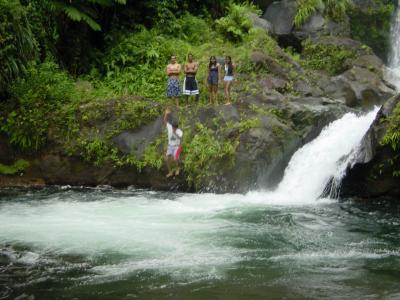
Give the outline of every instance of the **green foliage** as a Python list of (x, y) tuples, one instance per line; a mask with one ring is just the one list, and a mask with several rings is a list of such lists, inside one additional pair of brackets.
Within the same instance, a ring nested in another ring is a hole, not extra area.
[(348, 59), (355, 58), (357, 54), (340, 46), (333, 45), (316, 44), (307, 39), (304, 44), (304, 48), (302, 53), (303, 63), (306, 67), (317, 70), (323, 70), (327, 71), (331, 75), (337, 75), (345, 70), (345, 61)]
[(78, 141), (81, 151), (81, 155), (85, 161), (91, 162), (90, 161), (94, 162), (94, 165), (98, 166), (105, 162), (105, 161), (109, 160), (110, 154), (112, 154), (113, 150), (103, 138), (96, 137), (88, 141), (84, 139)]
[(144, 157), (142, 163), (142, 167), (149, 167), (160, 170), (162, 168), (164, 161), (164, 155), (161, 150), (163, 149), (161, 147), (163, 138), (158, 138), (145, 149)]
[(391, 17), (394, 11), (395, 7), (392, 1), (380, 0), (373, 0), (368, 7), (354, 7), (350, 12), (350, 18), (351, 34), (353, 38), (359, 40), (372, 48), (377, 55), (385, 59), (390, 49), (390, 31), (392, 19)]
[(21, 159), (20, 159), (16, 161), (11, 165), (5, 165), (0, 163), (0, 174), (7, 175), (13, 175), (19, 173), (23, 171), (30, 166), (30, 163), (28, 161)]
[(30, 149), (38, 150), (46, 142), (48, 127), (53, 118), (60, 117), (56, 114), (62, 112), (61, 107), (71, 101), (74, 96), (74, 83), (65, 72), (59, 71), (58, 66), (51, 62), (47, 62), (42, 64), (33, 64), (29, 66), (26, 77), (17, 81), (12, 88), (12, 92), (13, 98), (17, 101), (19, 106), (7, 115), (0, 129), (10, 136), (11, 143), (25, 150)]
[(101, 31), (101, 26), (94, 20), (99, 17), (96, 12), (95, 5), (104, 6), (110, 6), (114, 4), (114, 2), (120, 4), (126, 4), (126, 0), (93, 0), (87, 1), (79, 0), (74, 2), (66, 0), (51, 0), (49, 4), (50, 4), (52, 9), (57, 12), (61, 12), (65, 14), (69, 18), (74, 21), (79, 22), (83, 22), (87, 24), (90, 28), (96, 31)]
[(116, 111), (117, 122), (114, 125), (114, 129), (113, 134), (120, 132), (127, 129), (133, 129), (144, 125), (161, 115), (162, 111), (162, 107), (158, 105), (151, 104), (147, 101), (132, 100), (128, 101), (124, 101), (117, 104)]
[(254, 5), (247, 3), (245, 4), (232, 4), (228, 6), (228, 13), (226, 16), (216, 20), (216, 26), (219, 31), (228, 39), (234, 42), (238, 42), (243, 41), (245, 37), (253, 27), (252, 21), (247, 14), (251, 13), (255, 13), (259, 15), (262, 13)]
[(57, 19), (52, 10), (51, 9), (51, 5), (49, 5), (49, 0), (41, 0), (37, 1), (28, 1), (25, 7), (26, 11), (27, 19), (30, 25), (31, 30), (34, 37), (37, 42), (37, 46), (39, 54), (39, 58), (43, 60), (47, 57), (57, 57), (57, 53), (56, 46), (59, 41), (59, 32), (57, 24)]
[(241, 121), (234, 124), (232, 124), (229, 126), (227, 127), (233, 128), (237, 128), (240, 134), (241, 134), (247, 131), (252, 128), (258, 128), (262, 126), (262, 125), (261, 121), (257, 118), (250, 118), (252, 119), (241, 120)]
[(183, 162), (186, 178), (189, 184), (193, 185), (198, 189), (208, 178), (219, 175), (222, 169), (221, 166), (225, 166), (225, 170), (233, 167), (235, 160), (235, 152), (238, 142), (236, 141), (232, 142), (228, 140), (221, 142), (214, 137), (212, 130), (199, 123), (197, 125), (197, 133), (190, 139), (185, 139), (184, 148), (185, 153)]
[(387, 118), (386, 120), (388, 123), (388, 128), (385, 135), (382, 140), (381, 143), (383, 145), (389, 145), (395, 152), (400, 150), (400, 104), (398, 103), (392, 115)]
[(296, 0), (297, 4), (297, 9), (296, 14), (294, 18), (294, 25), (298, 27), (305, 23), (316, 11), (325, 9), (325, 14), (333, 20), (338, 21), (342, 19), (346, 14), (352, 5), (352, 0)]
[(163, 33), (168, 34), (178, 39), (186, 41), (193, 45), (197, 45), (209, 41), (210, 36), (209, 26), (205, 20), (199, 17), (196, 17), (186, 12), (184, 15), (177, 19), (175, 21), (171, 26), (163, 26), (157, 28)]
[[(91, 162), (96, 166), (100, 166), (105, 163), (111, 163), (115, 166), (134, 166), (139, 172), (148, 167), (160, 170), (164, 162), (162, 148), (162, 141), (166, 138), (160, 137), (147, 146), (145, 150), (142, 158), (137, 158), (134, 154), (122, 155), (114, 145), (107, 139), (103, 137), (97, 136), (98, 137), (85, 139), (83, 138), (79, 138), (75, 146), (76, 148), (74, 152), (78, 151), (80, 156), (87, 162)], [(75, 153), (68, 153), (71, 155)]]
[(386, 118), (384, 121), (387, 122), (387, 130), (385, 134), (380, 143), (382, 145), (391, 147), (394, 153), (393, 157), (388, 159), (384, 161), (383, 166), (379, 166), (379, 170), (383, 170), (384, 167), (389, 168), (392, 172), (393, 177), (400, 177), (400, 170), (399, 166), (400, 158), (400, 103), (397, 103), (392, 115)]
[(182, 40), (161, 35), (159, 35), (157, 30), (150, 30), (144, 29), (139, 32), (126, 35), (120, 39), (117, 43), (108, 50), (106, 55), (103, 59), (104, 62), (106, 79), (103, 84), (120, 94), (135, 94), (156, 99), (160, 99), (164, 98), (165, 92), (165, 67), (171, 55), (173, 54), (177, 55), (179, 59), (184, 59), (189, 51), (190, 44)]
[(24, 74), (27, 64), (36, 57), (37, 46), (36, 41), (31, 31), (29, 22), (27, 21), (25, 8), (20, 3), (18, 0), (0, 0), (0, 95), (8, 91), (9, 86), (15, 79)]

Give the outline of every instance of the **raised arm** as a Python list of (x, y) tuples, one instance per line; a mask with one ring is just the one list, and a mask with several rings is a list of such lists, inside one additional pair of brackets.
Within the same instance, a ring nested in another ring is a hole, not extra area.
[(163, 122), (164, 120), (164, 125), (166, 125), (168, 121), (168, 116), (171, 112), (170, 108), (166, 108), (164, 115)]

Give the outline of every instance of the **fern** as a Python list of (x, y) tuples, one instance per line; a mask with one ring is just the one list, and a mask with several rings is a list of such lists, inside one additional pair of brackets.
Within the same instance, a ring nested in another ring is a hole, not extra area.
[(74, 21), (86, 23), (89, 27), (95, 31), (100, 31), (101, 27), (95, 20), (97, 17), (96, 11), (92, 7), (98, 5), (104, 7), (111, 6), (115, 3), (125, 5), (127, 0), (98, 0), (80, 1), (74, 2), (68, 1), (53, 0), (51, 6), (52, 10), (63, 12), (69, 18)]
[(298, 27), (305, 23), (317, 10), (321, 10), (325, 7), (325, 14), (329, 17), (334, 20), (340, 20), (346, 15), (346, 11), (353, 6), (352, 0), (296, 0), (298, 8), (296, 14), (294, 18), (294, 25)]

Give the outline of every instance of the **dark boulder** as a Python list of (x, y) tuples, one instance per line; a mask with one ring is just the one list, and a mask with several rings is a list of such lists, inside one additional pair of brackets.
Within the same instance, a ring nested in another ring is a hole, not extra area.
[(113, 138), (113, 142), (120, 151), (125, 154), (134, 154), (137, 158), (141, 159), (147, 146), (156, 138), (162, 133), (163, 127), (163, 121), (161, 116), (154, 121), (147, 125), (135, 130), (128, 130), (124, 131)]
[(248, 15), (251, 20), (252, 20), (254, 27), (263, 29), (264, 30), (268, 33), (272, 33), (273, 32), (273, 28), (271, 23), (265, 19), (261, 18), (255, 14), (253, 13), (249, 13)]
[(400, 177), (393, 176), (393, 171), (399, 167), (390, 163), (396, 155), (391, 147), (381, 145), (380, 142), (387, 129), (387, 123), (382, 121), (387, 117), (391, 115), (395, 107), (400, 101), (400, 95), (396, 95), (387, 101), (380, 110), (377, 115), (375, 120), (361, 142), (361, 147), (356, 161), (353, 167), (347, 171), (347, 173), (342, 181), (341, 192), (341, 197), (353, 197), (373, 199), (388, 198), (398, 201), (400, 198)]
[(257, 4), (259, 8), (263, 11), (265, 11), (268, 7), (270, 4), (274, 2), (274, 0), (255, 0), (254, 3)]
[(294, 26), (294, 20), (297, 9), (297, 2), (294, 0), (284, 0), (280, 1), (276, 1), (270, 4), (262, 17), (272, 24), (272, 33), (280, 38), (285, 43), (292, 43), (294, 47), (297, 40), (301, 41), (310, 38), (316, 38), (322, 36), (339, 36), (346, 37), (350, 36), (350, 27), (349, 20), (347, 17), (339, 22), (335, 22), (327, 17), (326, 16), (325, 8), (323, 5), (317, 9), (313, 15), (303, 24), (298, 27)]
[(278, 2), (278, 1), (274, 2), (270, 5), (268, 7), (263, 16), (263, 18), (270, 22), (272, 25), (273, 33), (277, 35), (287, 35), (291, 34), (293, 27), (293, 23), (296, 10), (296, 6), (297, 6), (295, 1), (283, 0)]

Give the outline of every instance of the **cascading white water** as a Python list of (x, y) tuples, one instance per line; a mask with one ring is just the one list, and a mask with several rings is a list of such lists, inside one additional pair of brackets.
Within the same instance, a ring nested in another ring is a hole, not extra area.
[(375, 108), (374, 110), (363, 116), (358, 116), (353, 113), (349, 113), (324, 128), (320, 135), (317, 138), (300, 149), (293, 155), (285, 172), (284, 177), (275, 191), (267, 195), (274, 203), (306, 203), (317, 200), (319, 196), (323, 193), (325, 187), (332, 178), (336, 178), (340, 180), (344, 173), (346, 168), (355, 157), (354, 153), (356, 153), (362, 138), (373, 121), (379, 108)]
[(397, 90), (400, 90), (400, 0), (399, 1), (398, 6), (396, 11), (393, 16), (391, 28), (391, 47), (389, 55), (389, 66), (387, 74), (387, 78), (392, 84), (396, 86)]

